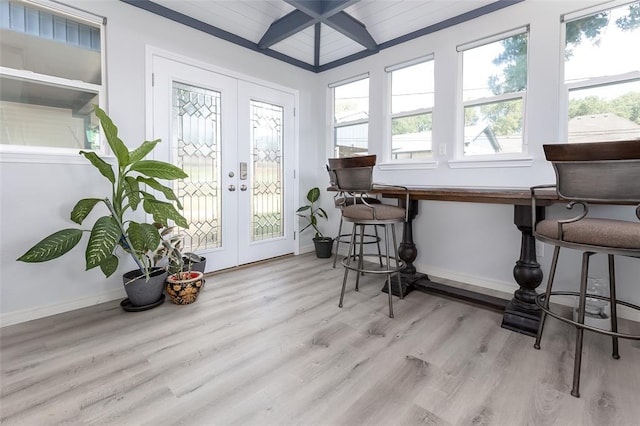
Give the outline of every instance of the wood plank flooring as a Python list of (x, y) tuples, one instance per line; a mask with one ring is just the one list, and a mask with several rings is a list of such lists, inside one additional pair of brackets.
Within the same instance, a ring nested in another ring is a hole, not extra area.
[[(211, 276), (196, 303), (182, 307), (167, 302), (152, 311), (125, 313), (116, 301), (0, 329), (1, 384), (0, 422), (7, 425), (101, 424), (108, 425), (571, 425), (639, 425), (640, 413), (640, 342), (620, 341), (620, 361), (610, 357), (610, 338), (586, 332), (580, 400), (570, 396), (575, 330), (550, 318), (540, 351), (533, 349), (533, 338), (500, 328), (501, 314), (417, 291), (401, 301), (394, 297), (395, 320), (387, 317), (387, 295), (379, 291), (382, 285), (380, 276), (363, 276), (358, 294), (350, 281), (343, 309), (337, 307), (343, 270), (311, 255), (288, 257)], [(638, 332), (638, 325), (626, 322), (622, 326)]]

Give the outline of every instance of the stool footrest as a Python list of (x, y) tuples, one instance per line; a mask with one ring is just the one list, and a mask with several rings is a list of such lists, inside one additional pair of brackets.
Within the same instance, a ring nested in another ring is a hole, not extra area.
[[(390, 266), (390, 269), (384, 269), (384, 267), (377, 269), (372, 269), (369, 264), (362, 268), (358, 267), (359, 261), (355, 259), (360, 257), (357, 255), (353, 255), (350, 257), (345, 257), (342, 261), (342, 265), (346, 268), (350, 270), (367, 273), (376, 274), (387, 274), (399, 272), (406, 267), (406, 263), (401, 260), (398, 261), (398, 265), (393, 267)], [(386, 261), (386, 256), (375, 254), (364, 254), (362, 259), (372, 258), (376, 259), (376, 264), (381, 260)], [(393, 264), (395, 264), (395, 259), (390, 257)]]
[[(370, 244), (375, 244), (381, 241), (381, 238), (371, 234), (364, 234), (365, 241), (361, 242), (365, 245)], [(335, 236), (335, 241), (339, 242), (340, 243), (345, 243), (349, 244), (351, 241), (351, 234), (341, 234), (336, 237)], [(356, 244), (360, 244), (359, 240)]]
[[(616, 332), (595, 327), (586, 324), (582, 324), (578, 322), (563, 316), (558, 313), (554, 312), (549, 308), (545, 306), (546, 302), (546, 294), (543, 293), (538, 295), (535, 300), (536, 305), (539, 306), (542, 311), (556, 319), (576, 327), (592, 331), (598, 333), (620, 338), (634, 340), (640, 340), (640, 335), (635, 335)], [(580, 293), (578, 292), (566, 291), (552, 291), (549, 296), (570, 296), (579, 297)], [(621, 305), (636, 310), (640, 311), (640, 306), (635, 305), (621, 300), (616, 300), (616, 305)], [(599, 299), (611, 302), (610, 297), (588, 294), (586, 297)]]

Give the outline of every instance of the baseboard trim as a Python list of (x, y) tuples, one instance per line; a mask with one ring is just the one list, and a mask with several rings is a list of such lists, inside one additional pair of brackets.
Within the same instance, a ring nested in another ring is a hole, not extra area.
[(58, 314), (95, 305), (114, 300), (126, 298), (126, 294), (123, 288), (118, 288), (94, 295), (61, 303), (13, 312), (0, 314), (0, 328)]
[[(418, 271), (426, 273), (432, 281), (437, 282), (442, 285), (461, 289), (481, 295), (486, 295), (500, 298), (509, 301), (513, 298), (513, 294), (517, 287), (515, 283), (509, 283), (465, 274), (440, 268), (421, 265), (417, 267)], [(618, 318), (640, 323), (640, 312), (624, 306), (618, 305)], [(571, 308), (574, 307), (575, 298), (557, 296), (552, 299), (553, 303)], [(538, 289), (538, 292), (544, 292), (544, 287)]]

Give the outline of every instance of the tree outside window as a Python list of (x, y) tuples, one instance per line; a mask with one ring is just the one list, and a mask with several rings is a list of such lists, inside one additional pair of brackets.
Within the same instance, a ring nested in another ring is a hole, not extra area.
[(349, 157), (355, 155), (365, 155), (368, 151), (368, 129), (369, 107), (369, 78), (367, 77), (351, 82), (333, 86), (334, 114), (333, 112), (334, 153), (336, 157)]
[(511, 35), (493, 37), (485, 43), (481, 41), (474, 43), (472, 47), (459, 47), (462, 57), (463, 74), (462, 78), (464, 115), (463, 142), (463, 156), (520, 153), (524, 151), (523, 129), (524, 125), (524, 110), (527, 86), (527, 59), (528, 37), (527, 28), (520, 31), (513, 31)]
[(564, 72), (565, 86), (568, 100), (567, 117), (567, 142), (590, 142), (640, 139), (640, 56), (636, 53), (640, 44), (640, 2), (633, 3), (572, 19), (565, 19), (565, 61)]
[(433, 58), (413, 65), (390, 67), (386, 70), (390, 73), (391, 87), (391, 158), (395, 160), (431, 158), (433, 154), (432, 137), (432, 114), (434, 103), (435, 84), (434, 79), (434, 63)]

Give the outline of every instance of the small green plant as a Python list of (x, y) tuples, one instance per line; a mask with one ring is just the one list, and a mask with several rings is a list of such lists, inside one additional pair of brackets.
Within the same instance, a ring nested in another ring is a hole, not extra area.
[(312, 227), (315, 231), (315, 237), (320, 239), (324, 237), (317, 225), (318, 223), (318, 216), (327, 220), (328, 216), (324, 209), (314, 205), (320, 199), (320, 190), (317, 186), (309, 190), (306, 197), (309, 202), (309, 204), (300, 207), (296, 212), (297, 215), (307, 220), (308, 222), (299, 232), (304, 232), (307, 228)]
[[(116, 169), (93, 151), (79, 151), (111, 184), (111, 197), (99, 198), (86, 198), (77, 202), (70, 215), (72, 221), (81, 225), (98, 204), (106, 206), (107, 214), (98, 218), (91, 229), (69, 228), (53, 233), (42, 240), (16, 260), (26, 262), (45, 262), (60, 257), (68, 252), (79, 243), (85, 233), (90, 233), (85, 253), (86, 271), (99, 266), (106, 277), (112, 275), (118, 267), (118, 257), (114, 254), (118, 246), (133, 257), (141, 272), (141, 276), (149, 277), (150, 269), (154, 266), (153, 253), (160, 246), (161, 236), (158, 228), (152, 224), (139, 223), (127, 218), (127, 212), (136, 210), (141, 204), (143, 211), (152, 216), (154, 221), (167, 228), (168, 221), (173, 221), (177, 226), (188, 227), (187, 220), (176, 210), (183, 209), (172, 189), (162, 184), (158, 179), (175, 180), (187, 177), (186, 173), (180, 168), (166, 162), (144, 159), (161, 140), (146, 141), (130, 152), (118, 135), (118, 129), (104, 111), (95, 105), (93, 110), (100, 121), (107, 141), (117, 161)], [(163, 195), (166, 201), (161, 200), (146, 190), (145, 186), (154, 190)]]
[(200, 256), (191, 252), (182, 252), (183, 238), (181, 234), (175, 232), (175, 227), (163, 227), (163, 225), (155, 222), (154, 225), (160, 232), (161, 241), (158, 247), (153, 254), (153, 260), (154, 266), (162, 267), (166, 269), (170, 275), (178, 277), (181, 272), (191, 273), (191, 266), (201, 260)]

